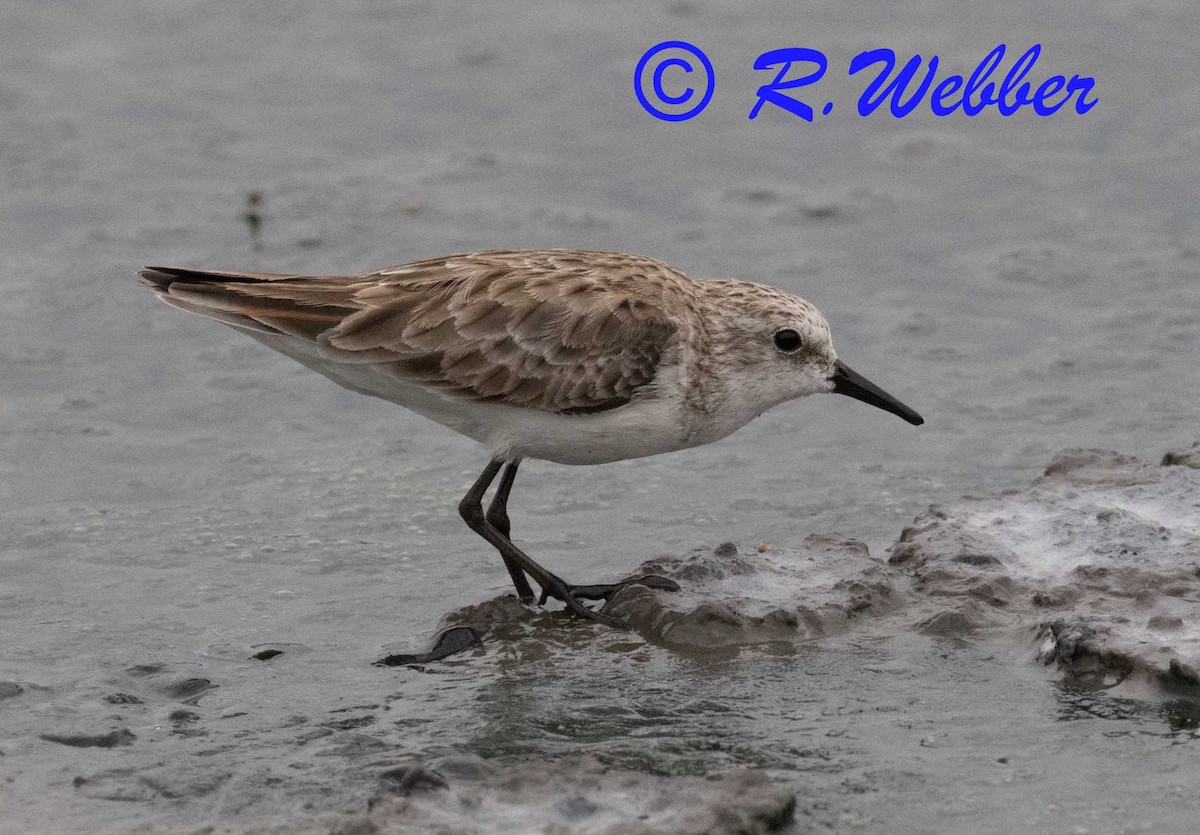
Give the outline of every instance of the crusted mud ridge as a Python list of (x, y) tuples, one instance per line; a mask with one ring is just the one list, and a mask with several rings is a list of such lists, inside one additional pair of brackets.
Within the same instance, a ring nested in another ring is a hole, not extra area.
[(925, 624), (927, 630), (964, 637), (1001, 626), (1030, 642), (1038, 659), (1083, 682), (1105, 687), (1123, 684), (1200, 691), (1200, 474), (1194, 450), (1167, 454), (1159, 466), (1107, 450), (1071, 449), (1058, 453), (1031, 487), (992, 498), (966, 499), (947, 507), (932, 507), (904, 530), (888, 561), (913, 579), (912, 597), (938, 609)]
[[(625, 621), (641, 639), (683, 653), (732, 651), (767, 644), (796, 643), (849, 631), (912, 628), (930, 636), (1028, 647), (1032, 657), (1081, 682), (1104, 687), (1141, 684), (1173, 691), (1200, 688), (1200, 447), (1166, 454), (1159, 465), (1105, 450), (1071, 449), (1059, 453), (1029, 488), (932, 507), (903, 531), (886, 559), (872, 557), (864, 543), (835, 534), (811, 534), (798, 547), (742, 552), (732, 543), (646, 562), (633, 576), (655, 573), (677, 581), (683, 590), (672, 594), (632, 584), (614, 595), (602, 611)], [(507, 596), (446, 615), (441, 627), (470, 626), (482, 640), (547, 640), (540, 621), (562, 615), (535, 612)], [(605, 627), (578, 623), (565, 630), (577, 641), (607, 633)]]
[[(760, 645), (791, 644), (847, 631), (867, 615), (884, 616), (901, 606), (892, 584), (900, 575), (870, 554), (865, 543), (836, 534), (812, 534), (796, 548), (767, 548), (741, 553), (734, 543), (696, 549), (683, 556), (661, 556), (646, 562), (629, 577), (655, 575), (677, 581), (681, 591), (666, 592), (633, 583), (618, 591), (601, 608), (602, 613), (623, 621), (638, 638), (681, 653), (727, 652)], [(456, 634), (456, 630), (471, 630), (482, 645), (492, 641), (544, 641), (570, 644), (612, 638), (612, 627), (579, 621), (563, 612), (538, 611), (523, 605), (509, 594), (452, 612), (442, 618), (436, 636), (425, 651), (387, 659), (435, 657), (438, 645), (469, 644), (472, 640)]]

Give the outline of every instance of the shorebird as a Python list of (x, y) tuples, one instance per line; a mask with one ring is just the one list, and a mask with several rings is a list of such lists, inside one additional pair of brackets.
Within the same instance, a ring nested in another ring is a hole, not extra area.
[[(458, 506), (465, 523), (500, 552), (519, 598), (529, 605), (535, 598), (529, 579), (539, 585), (541, 605), (553, 596), (579, 617), (610, 621), (579, 601), (604, 599), (629, 582), (677, 591), (675, 582), (652, 574), (615, 584), (572, 585), (537, 563), (513, 542), (507, 504), (521, 460), (533, 458), (574, 465), (598, 464), (691, 448), (724, 438), (773, 406), (807, 395), (834, 392), (861, 400), (920, 426), (921, 416), (837, 359), (826, 319), (806, 300), (770, 286), (732, 279), (692, 279), (662, 261), (622, 253), (558, 250), (478, 252), (424, 260), (352, 276), (312, 276), (149, 267), (138, 274), (168, 305), (231, 325), (349, 389), (399, 404), (485, 445), (491, 459)], [(482, 500), (499, 473), (501, 480), (485, 513)]]

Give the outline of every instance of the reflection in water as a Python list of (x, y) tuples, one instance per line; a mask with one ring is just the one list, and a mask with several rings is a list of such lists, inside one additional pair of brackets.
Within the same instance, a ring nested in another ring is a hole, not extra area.
[(1066, 684), (1058, 686), (1058, 720), (1063, 721), (1097, 719), (1127, 722), (1126, 726), (1109, 731), (1105, 735), (1143, 734), (1173, 737), (1180, 740), (1200, 739), (1200, 699), (1186, 697), (1155, 702), (1111, 696), (1101, 688), (1084, 688)]
[[(454, 726), (456, 734), (466, 737), (461, 749), (484, 757), (513, 761), (587, 753), (606, 764), (663, 775), (700, 775), (735, 766), (762, 767), (781, 771), (808, 770), (830, 758), (822, 746), (807, 738), (820, 728), (819, 709), (803, 687), (805, 649), (785, 655), (747, 650), (737, 656), (682, 656), (623, 636), (620, 640), (587, 648), (562, 646), (564, 631), (491, 647), (491, 656), (463, 662), (476, 673), (464, 682), (455, 674), (448, 674), (474, 691), (467, 701), (460, 691), (437, 723)], [(795, 739), (779, 740), (781, 729)]]

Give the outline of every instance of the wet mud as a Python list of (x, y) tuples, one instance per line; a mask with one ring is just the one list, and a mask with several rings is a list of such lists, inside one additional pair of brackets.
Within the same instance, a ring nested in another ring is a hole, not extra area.
[[(646, 561), (632, 576), (654, 573), (679, 582), (678, 593), (629, 584), (604, 604), (602, 612), (627, 622), (629, 635), (555, 611), (530, 608), (508, 594), (445, 614), (426, 652), (389, 656), (391, 665), (468, 665), (481, 676), (517, 661), (531, 671), (541, 664), (602, 663), (611, 652), (664, 653), (663, 658), (732, 658), (743, 652), (772, 653), (804, 663), (798, 652), (833, 637), (854, 635), (875, 644), (901, 632), (977, 648), (985, 657), (1016, 656), (1026, 666), (1054, 673), (1076, 708), (1090, 706), (1101, 693), (1113, 705), (1167, 705), (1176, 726), (1187, 728), (1189, 715), (1200, 716), (1199, 646), (1191, 630), (1200, 617), (1200, 471), (1174, 463), (1156, 464), (1104, 450), (1070, 449), (1055, 455), (1043, 475), (1027, 488), (932, 507), (904, 529), (885, 557), (873, 557), (865, 543), (836, 534), (812, 534), (794, 548), (757, 547), (742, 553), (734, 542)], [(745, 769), (699, 777), (630, 771), (594, 757), (505, 766), (476, 755), (424, 754), (377, 773), (379, 786), (365, 813), (329, 824), (336, 833), (500, 832), (524, 826), (543, 832), (618, 833), (763, 833), (795, 827), (796, 793), (767, 769)], [(324, 731), (371, 731), (374, 713), (323, 723)], [(921, 744), (937, 747), (936, 721)]]
[[(862, 541), (838, 533), (812, 534), (794, 546), (727, 543), (647, 560), (629, 576), (655, 574), (679, 583), (676, 593), (632, 583), (617, 591), (601, 610), (629, 624), (625, 631), (575, 618), (559, 608), (526, 606), (507, 593), (445, 613), (420, 649), (417, 634), (372, 663), (295, 641), (212, 648), (200, 662), (170, 653), (128, 664), (98, 679), (0, 682), (0, 704), (9, 726), (2, 765), (17, 764), (18, 787), (65, 781), (77, 815), (96, 816), (93, 831), (127, 831), (129, 807), (140, 832), (281, 832), (400, 833), (440, 832), (725, 833), (801, 832), (888, 820), (880, 771), (867, 765), (906, 735), (922, 750), (956, 749), (954, 711), (974, 711), (976, 698), (1015, 686), (1006, 720), (991, 710), (999, 736), (967, 747), (1009, 775), (1041, 743), (1005, 741), (1039, 731), (1037, 681), (1060, 688), (1060, 723), (1134, 721), (1149, 740), (1200, 734), (1200, 470), (1187, 464), (1187, 447), (1154, 463), (1110, 451), (1071, 448), (1056, 455), (1029, 487), (929, 507), (878, 556)], [(312, 677), (340, 676), (344, 692), (335, 706), (306, 685)], [(787, 728), (784, 746), (757, 731), (764, 710)], [(885, 681), (903, 709), (876, 693), (857, 708), (846, 693), (871, 693)], [(862, 801), (845, 802), (847, 787), (860, 786)], [(17, 813), (13, 832), (34, 824)], [(909, 825), (928, 819), (909, 809)]]

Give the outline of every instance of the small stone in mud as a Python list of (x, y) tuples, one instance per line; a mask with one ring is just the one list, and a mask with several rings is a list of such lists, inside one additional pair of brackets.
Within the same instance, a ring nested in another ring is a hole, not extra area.
[(137, 738), (134, 734), (126, 729), (121, 729), (100, 735), (93, 735), (81, 734), (75, 735), (41, 734), (40, 739), (72, 747), (88, 747), (111, 748), (130, 745)]
[(919, 549), (915, 544), (907, 542), (901, 542), (891, 547), (891, 553), (887, 561), (889, 565), (900, 565), (910, 561), (919, 554)]
[(1067, 595), (1063, 593), (1058, 589), (1045, 591), (1037, 591), (1031, 596), (1031, 601), (1034, 606), (1048, 608), (1056, 608), (1066, 605), (1068, 601)]
[(999, 559), (993, 556), (985, 554), (969, 554), (961, 554), (952, 558), (952, 562), (964, 564), (979, 568), (992, 569), (1003, 569), (1003, 564)]
[(1184, 625), (1182, 618), (1170, 615), (1155, 615), (1150, 618), (1147, 623), (1147, 628), (1166, 631), (1182, 629)]
[(127, 802), (148, 802), (159, 796), (159, 792), (147, 781), (142, 780), (132, 769), (110, 769), (87, 777), (80, 775), (72, 779), (72, 785), (82, 796), (94, 799)]
[(731, 542), (726, 542), (717, 546), (714, 551), (714, 555), (720, 558), (730, 558), (738, 555), (738, 550), (736, 544)]
[(404, 796), (419, 792), (429, 791), (446, 788), (447, 784), (445, 779), (435, 772), (418, 764), (409, 766), (401, 766), (385, 770), (379, 774), (381, 786), (387, 793)]
[(12, 698), (22, 693), (23, 689), (20, 685), (15, 682), (7, 681), (0, 681), (0, 699)]
[(1183, 685), (1190, 687), (1194, 687), (1200, 683), (1200, 675), (1195, 668), (1176, 659), (1171, 659), (1168, 666), (1168, 672), (1166, 677), (1169, 683)]
[(273, 649), (267, 649), (256, 653), (251, 656), (254, 659), (264, 661), (268, 661), (285, 653), (281, 650)]
[(1191, 448), (1186, 450), (1172, 451), (1167, 452), (1163, 457), (1161, 463), (1162, 466), (1183, 466), (1200, 469), (1200, 441), (1197, 441)]
[(183, 709), (179, 709), (170, 713), (168, 717), (173, 723), (180, 724), (185, 724), (194, 722), (199, 720), (200, 716), (195, 712)]
[(118, 692), (110, 694), (104, 697), (105, 701), (112, 704), (142, 704), (143, 700), (140, 697), (130, 694)]
[(951, 559), (952, 563), (960, 563), (963, 565), (969, 565), (978, 569), (999, 569), (1003, 570), (1004, 564), (999, 560), (989, 554), (959, 554), (958, 556)]
[(202, 678), (188, 678), (170, 684), (163, 688), (164, 694), (169, 698), (181, 701), (189, 701), (196, 700), (205, 692), (216, 687), (210, 680)]
[(968, 635), (974, 631), (976, 626), (965, 613), (953, 611), (944, 611), (930, 617), (921, 622), (917, 628), (922, 634), (933, 637), (962, 637)]
[(321, 723), (321, 726), (337, 730), (351, 730), (371, 725), (375, 723), (376, 719), (374, 715), (367, 714), (360, 716), (328, 721)]

